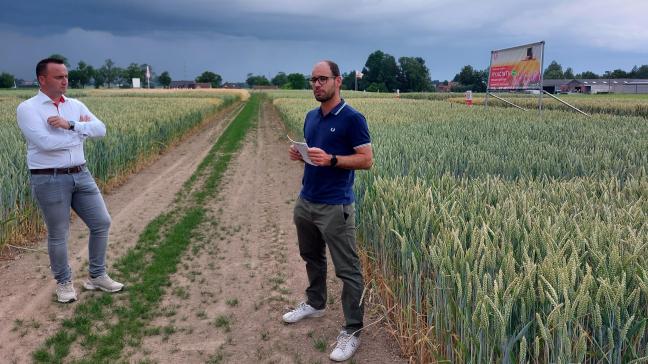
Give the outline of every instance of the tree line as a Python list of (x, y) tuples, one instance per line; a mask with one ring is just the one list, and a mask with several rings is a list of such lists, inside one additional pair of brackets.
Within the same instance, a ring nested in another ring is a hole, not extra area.
[[(607, 71), (600, 75), (590, 71), (586, 71), (575, 74), (571, 67), (567, 67), (563, 72), (562, 66), (554, 59), (543, 72), (543, 79), (602, 79), (623, 78), (648, 79), (648, 65), (635, 66), (629, 71), (625, 71), (621, 69), (616, 69), (612, 71)], [(467, 90), (471, 90), (477, 92), (485, 92), (487, 88), (489, 69), (479, 70), (475, 69), (470, 65), (466, 65), (455, 76), (452, 81), (457, 84), (451, 86), (451, 91), (462, 92)]]
[[(372, 92), (394, 92), (398, 89), (402, 92), (415, 92), (434, 91), (434, 87), (430, 78), (429, 71), (422, 57), (400, 57), (397, 62), (396, 57), (378, 50), (369, 55), (362, 70), (352, 70), (342, 73), (342, 88), (349, 90), (364, 90)], [(308, 81), (309, 76), (298, 73), (290, 73), (280, 72), (270, 79), (262, 75), (256, 75), (249, 73), (245, 82), (251, 87), (258, 86), (269, 86), (273, 85), (283, 89), (306, 89), (310, 88)]]
[(306, 89), (310, 87), (306, 76), (300, 73), (293, 73), (287, 74), (284, 72), (279, 72), (269, 80), (265, 75), (255, 75), (251, 73), (247, 73), (246, 83), (249, 87), (262, 86), (275, 86), (281, 89)]
[(393, 92), (397, 90), (404, 92), (423, 92), (434, 91), (434, 87), (430, 78), (430, 73), (423, 58), (419, 57), (400, 57), (397, 62), (395, 57), (378, 49), (369, 55), (361, 72), (361, 78), (357, 78), (356, 72), (352, 71), (343, 75), (343, 84), (346, 89), (355, 89), (357, 81), (357, 90), (365, 90), (371, 92)]
[[(369, 55), (361, 71), (353, 70), (343, 73), (343, 89), (376, 92), (432, 92), (436, 90), (436, 81), (431, 81), (429, 71), (422, 57), (401, 57), (397, 59), (390, 54), (377, 50)], [(124, 68), (118, 67), (111, 59), (107, 59), (101, 67), (95, 68), (83, 61), (79, 61), (75, 69), (71, 69), (66, 57), (59, 54), (55, 54), (50, 57), (62, 59), (69, 70), (69, 85), (73, 88), (83, 88), (92, 84), (95, 88), (106, 87), (132, 87), (132, 78), (138, 78), (145, 81), (147, 66), (151, 75), (152, 84), (156, 86), (169, 87), (172, 81), (169, 72), (165, 71), (157, 75), (150, 64), (132, 63)], [(562, 65), (553, 60), (543, 72), (544, 79), (570, 79), (625, 78), (648, 79), (648, 65), (635, 66), (629, 71), (618, 69), (607, 71), (600, 75), (588, 70), (575, 74), (570, 66), (563, 71)], [(273, 85), (283, 89), (309, 89), (308, 74), (279, 72), (270, 79), (263, 75), (247, 74), (246, 83), (248, 87)], [(451, 91), (460, 92), (470, 90), (477, 92), (486, 92), (489, 69), (479, 70), (470, 65), (462, 67), (452, 80)], [(213, 71), (205, 71), (195, 78), (195, 82), (210, 83), (214, 88), (222, 86), (222, 77)], [(3, 72), (0, 76), (0, 88), (12, 88), (16, 82), (14, 76)], [(450, 84), (446, 79), (443, 84)]]
[[(79, 61), (75, 68), (71, 67), (66, 57), (59, 54), (54, 54), (49, 57), (62, 60), (68, 69), (68, 80), (70, 88), (84, 88), (92, 84), (95, 88), (108, 87), (106, 88), (119, 87), (132, 87), (132, 82), (133, 78), (138, 78), (145, 83), (147, 67), (150, 73), (150, 78), (153, 88), (157, 85), (164, 87), (169, 87), (172, 81), (168, 71), (164, 71), (158, 75), (154, 70), (152, 65), (145, 63), (140, 64), (136, 63), (130, 63), (127, 67), (123, 68), (118, 66), (110, 59), (106, 59), (102, 67), (96, 68), (83, 61)], [(222, 76), (210, 71), (205, 71), (194, 80), (198, 82), (210, 83), (214, 87), (221, 87)], [(14, 87), (16, 78), (7, 72), (0, 74), (0, 88), (9, 88)]]
[(143, 81), (146, 80), (146, 71), (148, 66), (152, 80), (154, 76), (153, 67), (149, 64), (130, 63), (127, 67), (123, 68), (118, 66), (110, 59), (106, 59), (102, 67), (96, 68), (81, 60), (74, 69), (70, 65), (66, 57), (59, 54), (50, 55), (51, 58), (57, 58), (62, 60), (68, 68), (68, 78), (69, 86), (73, 88), (83, 88), (93, 84), (95, 88), (106, 87), (110, 88), (115, 87), (132, 87), (132, 78), (138, 78)]

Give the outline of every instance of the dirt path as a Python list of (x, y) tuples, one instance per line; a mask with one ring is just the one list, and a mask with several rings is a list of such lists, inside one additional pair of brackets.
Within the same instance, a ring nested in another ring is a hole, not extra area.
[[(130, 354), (127, 359), (132, 362), (146, 360), (162, 363), (172, 362), (259, 363), (310, 363), (329, 362), (328, 355), (344, 320), (339, 301), (341, 286), (329, 264), (330, 298), (326, 314), (323, 318), (306, 320), (292, 325), (283, 324), (280, 317), (290, 307), (302, 300), (307, 281), (304, 264), (298, 253), (295, 229), (292, 220), (292, 210), (301, 185), (302, 165), (288, 160), (285, 131), (275, 110), (268, 103), (262, 108), (259, 125), (247, 138), (244, 147), (230, 165), (217, 199), (209, 205), (210, 214), (200, 228), (201, 236), (193, 242), (178, 271), (172, 278), (172, 288), (164, 299), (157, 319), (151, 325), (157, 334), (145, 339), (142, 349)], [(405, 363), (382, 325), (369, 327), (362, 337), (363, 342), (354, 359), (354, 363)], [(367, 324), (377, 319), (375, 315), (366, 315)]]
[[(325, 363), (343, 321), (339, 299), (341, 286), (329, 265), (329, 304), (324, 318), (307, 320), (291, 325), (282, 324), (281, 316), (290, 307), (302, 300), (306, 281), (305, 266), (298, 253), (292, 211), (299, 190), (303, 166), (287, 159), (285, 131), (274, 108), (266, 102), (261, 110), (258, 127), (250, 132), (242, 149), (233, 160), (219, 188), (218, 197), (207, 206), (209, 211), (178, 268), (140, 347), (124, 349), (123, 358), (126, 362), (197, 363)], [(75, 305), (56, 305), (52, 292), (54, 284), (49, 277), (46, 254), (26, 254), (0, 273), (0, 362), (9, 357), (18, 362), (29, 361), (31, 352), (56, 330), (59, 320), (70, 315)], [(106, 197), (113, 217), (110, 252), (113, 260), (131, 246), (148, 221), (170, 206), (175, 192), (195, 168), (209, 148), (223, 123), (214, 123), (207, 137), (202, 133), (183, 144)], [(381, 323), (367, 328), (362, 337), (363, 342), (352, 363), (405, 363)], [(85, 237), (77, 221), (71, 237), (76, 272), (85, 267), (87, 249), (82, 247)], [(379, 319), (367, 306), (366, 324)], [(84, 274), (76, 273), (75, 283), (79, 288)]]
[[(107, 260), (109, 272), (111, 262), (132, 247), (148, 222), (169, 207), (184, 181), (191, 175), (222, 131), (240, 109), (238, 104), (220, 112), (189, 138), (163, 155), (155, 162), (129, 178), (127, 182), (104, 197), (112, 218)], [(13, 262), (2, 262), (0, 270), (0, 362), (18, 363), (31, 362), (31, 353), (42, 343), (43, 339), (55, 332), (60, 320), (69, 317), (76, 304), (62, 305), (55, 302), (54, 290), (56, 285), (51, 276), (45, 241), (40, 241), (35, 248), (41, 251), (18, 254)], [(74, 282), (79, 299), (83, 300), (82, 282), (87, 277), (87, 228), (77, 217), (71, 225), (69, 245), (70, 264), (74, 273)]]

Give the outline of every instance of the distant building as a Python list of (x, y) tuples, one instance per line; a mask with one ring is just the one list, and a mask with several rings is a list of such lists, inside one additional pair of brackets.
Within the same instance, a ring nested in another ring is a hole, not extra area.
[(437, 92), (451, 92), (453, 87), (455, 87), (459, 86), (459, 83), (457, 82), (448, 82), (447, 86), (442, 83), (438, 84), (436, 87)]
[(543, 89), (550, 93), (584, 93), (589, 94), (608, 93), (631, 94), (648, 94), (648, 79), (610, 79), (600, 78), (598, 79), (552, 79), (543, 81)]
[(194, 89), (197, 87), (195, 81), (180, 80), (178, 81), (171, 81), (169, 88), (190, 89)]
[(204, 83), (187, 80), (181, 80), (177, 81), (171, 81), (169, 88), (174, 89), (172, 88), (181, 89), (203, 89), (212, 88), (212, 87), (211, 83)]
[(15, 82), (17, 88), (35, 88), (39, 87), (37, 80), (30, 80), (16, 79)]
[(244, 88), (246, 84), (244, 83), (238, 83), (230, 82), (226, 82), (221, 86), (222, 88), (231, 89), (237, 89)]

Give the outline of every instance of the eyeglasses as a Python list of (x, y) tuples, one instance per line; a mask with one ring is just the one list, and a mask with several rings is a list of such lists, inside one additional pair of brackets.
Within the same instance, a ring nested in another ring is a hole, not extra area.
[(309, 79), (309, 82), (311, 86), (315, 85), (316, 81), (317, 82), (321, 85), (325, 85), (330, 78), (336, 78), (336, 76), (319, 76), (317, 77), (313, 77)]

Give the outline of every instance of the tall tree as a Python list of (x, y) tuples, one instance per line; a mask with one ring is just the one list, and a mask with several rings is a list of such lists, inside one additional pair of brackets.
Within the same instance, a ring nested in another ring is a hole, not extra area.
[(287, 75), (288, 82), (287, 85), (289, 85), (290, 89), (305, 89), (309, 87), (308, 81), (304, 75), (300, 73), (291, 73)]
[(400, 71), (397, 63), (395, 58), (387, 53), (383, 62), (383, 78), (389, 92), (394, 92), (399, 87), (398, 76)]
[(564, 77), (564, 73), (561, 65), (554, 60), (550, 64), (545, 70), (543, 76), (544, 74), (544, 79), (563, 79)]
[(93, 72), (94, 87), (98, 89), (104, 85), (106, 81), (105, 74), (102, 70), (103, 69), (98, 69)]
[(282, 72), (278, 72), (276, 76), (272, 78), (271, 83), (276, 86), (280, 88), (283, 88), (289, 81), (287, 76), (286, 73)]
[(146, 82), (146, 65), (144, 64), (131, 63), (127, 68), (123, 70), (123, 77), (125, 81), (128, 85), (132, 86), (132, 82), (133, 78), (139, 78), (142, 83)]
[(453, 81), (461, 84), (461, 86), (452, 90), (456, 91), (460, 91), (471, 90), (477, 92), (485, 92), (487, 87), (486, 85), (487, 81), (488, 74), (488, 70), (476, 70), (470, 65), (465, 65), (458, 74), (455, 75)]
[(72, 87), (77, 88), (83, 88), (90, 83), (90, 81), (94, 76), (95, 72), (93, 67), (89, 65), (82, 61), (79, 61), (76, 69), (69, 71), (69, 83)]
[(218, 74), (210, 71), (204, 71), (202, 74), (195, 79), (196, 82), (205, 83), (210, 83), (214, 89), (220, 87), (222, 81), (222, 77)]
[(424, 60), (420, 57), (401, 57), (399, 60), (399, 66), (400, 70), (399, 75), (399, 80), (400, 90), (404, 92), (418, 92), (431, 91), (433, 88), (432, 83), (430, 79), (429, 72)]
[(458, 82), (461, 84), (466, 85), (470, 85), (474, 83), (475, 71), (471, 65), (465, 65), (460, 71), (453, 79), (454, 82)]
[(591, 71), (585, 71), (581, 73), (575, 75), (575, 78), (580, 79), (598, 79), (599, 77), (600, 76)]
[(575, 79), (573, 71), (571, 67), (569, 67), (565, 70), (564, 74), (564, 78), (567, 79)]
[(631, 77), (642, 79), (648, 79), (648, 65), (641, 65), (637, 70), (633, 72), (633, 76)]
[(118, 67), (116, 67), (114, 62), (110, 59), (106, 59), (104, 65), (100, 68), (99, 72), (101, 72), (105, 83), (107, 83), (109, 88), (121, 79), (122, 70)]
[(158, 83), (162, 85), (163, 87), (167, 88), (169, 87), (172, 80), (168, 71), (164, 71), (159, 75), (158, 79)]
[(369, 55), (362, 71), (364, 75), (362, 84), (364, 86), (371, 83), (375, 83), (382, 82), (382, 63), (385, 56), (384, 52), (377, 50)]
[(606, 78), (628, 78), (629, 76), (627, 72), (621, 69), (616, 69), (611, 72), (605, 72), (607, 73), (603, 76)]
[(473, 91), (478, 92), (486, 92), (487, 90), (488, 74), (489, 76), (489, 70), (488, 68), (480, 71), (476, 71), (476, 81), (474, 85), (473, 86)]
[(82, 75), (81, 77), (81, 72), (77, 70), (70, 70), (68, 73), (68, 83), (71, 88), (81, 88), (81, 81)]
[(349, 90), (354, 90), (355, 88), (355, 84), (356, 80), (355, 79), (356, 75), (355, 71), (352, 71), (348, 73), (343, 73), (342, 76), (343, 80), (342, 81), (342, 89)]
[(362, 72), (364, 75), (361, 84), (361, 88), (370, 91), (387, 91), (394, 92), (399, 86), (398, 77), (399, 73), (399, 69), (394, 57), (379, 50), (377, 50), (369, 55)]
[(253, 75), (252, 73), (248, 73), (247, 77), (246, 82), (249, 86), (249, 87), (260, 86), (268, 86), (270, 85), (270, 81), (263, 75)]
[(10, 88), (14, 87), (15, 83), (15, 77), (11, 74), (4, 72), (0, 74), (0, 88)]

